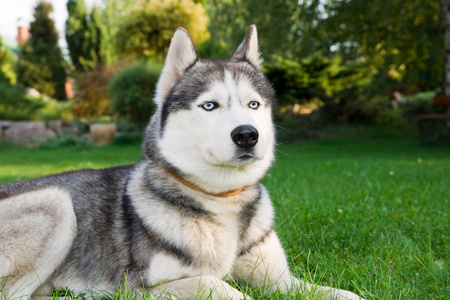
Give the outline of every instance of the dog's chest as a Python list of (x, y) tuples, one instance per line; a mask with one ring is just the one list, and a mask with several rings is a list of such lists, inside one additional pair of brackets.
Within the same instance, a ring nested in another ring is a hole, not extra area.
[(180, 251), (179, 255), (174, 255), (165, 251), (159, 252), (152, 257), (149, 269), (149, 275), (150, 283), (154, 284), (161, 281), (172, 280), (179, 278), (200, 275), (214, 275), (220, 278), (224, 277), (232, 268), (238, 252), (240, 234), (239, 215), (239, 210), (235, 208), (223, 208), (216, 211), (206, 218), (200, 218), (188, 216), (181, 217), (165, 231), (165, 237), (173, 243)]

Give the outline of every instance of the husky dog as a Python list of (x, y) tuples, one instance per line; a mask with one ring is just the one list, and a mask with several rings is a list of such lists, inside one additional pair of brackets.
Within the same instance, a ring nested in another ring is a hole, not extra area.
[(52, 288), (67, 288), (77, 293), (100, 294), (113, 291), (125, 283), (140, 294), (148, 291), (158, 297), (233, 299), (249, 298), (227, 283), (225, 279), (246, 280), (256, 285), (265, 285), (271, 290), (304, 293), (320, 292), (328, 299), (361, 299), (349, 291), (311, 285), (290, 275), (284, 251), (274, 230), (274, 211), (267, 191), (259, 182), (274, 161), (274, 130), (270, 113), (274, 104), (274, 91), (260, 70), (261, 63), (255, 26), (251, 26), (245, 38), (230, 59), (217, 61), (199, 59), (189, 34), (182, 27), (176, 31), (169, 48), (165, 66), (157, 86), (155, 99), (157, 110), (146, 129), (142, 159), (136, 164), (97, 170), (81, 170), (0, 186), (0, 291), (9, 298), (27, 298), (31, 295), (46, 296)]

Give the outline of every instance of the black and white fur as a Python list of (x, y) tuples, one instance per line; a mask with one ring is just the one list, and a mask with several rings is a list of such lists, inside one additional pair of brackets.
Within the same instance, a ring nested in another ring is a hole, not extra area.
[[(285, 255), (274, 230), (274, 212), (267, 191), (259, 182), (274, 161), (274, 131), (271, 117), (274, 95), (272, 88), (260, 71), (261, 60), (259, 55), (256, 28), (251, 26), (244, 40), (230, 59), (219, 61), (199, 60), (188, 32), (181, 28), (175, 32), (158, 86), (155, 101), (158, 107), (146, 130), (142, 159), (138, 164), (98, 170), (84, 170), (64, 173), (43, 178), (0, 186), (0, 285), (5, 284), (2, 292), (11, 298), (27, 298), (31, 295), (43, 296), (53, 288), (68, 288), (77, 293), (100, 294), (113, 291), (126, 280), (129, 286), (138, 291), (147, 290), (162, 298), (174, 295), (183, 299), (211, 295), (213, 299), (240, 299), (246, 297), (223, 279), (247, 280), (256, 285), (267, 285), (273, 290), (306, 292), (321, 291), (327, 299), (360, 299), (357, 295), (346, 291), (310, 285), (290, 275)], [(221, 195), (239, 188), (244, 189), (235, 195)]]

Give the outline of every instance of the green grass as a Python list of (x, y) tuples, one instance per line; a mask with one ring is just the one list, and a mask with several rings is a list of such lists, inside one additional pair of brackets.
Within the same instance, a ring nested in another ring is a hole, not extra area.
[[(331, 285), (360, 294), (367, 299), (450, 299), (450, 272), (449, 268), (450, 234), (449, 216), (450, 206), (450, 146), (420, 147), (416, 139), (395, 137), (385, 138), (355, 139), (341, 139), (333, 138), (299, 144), (286, 144), (278, 147), (276, 163), (264, 180), (264, 185), (268, 188), (277, 211), (277, 230), (285, 248), (294, 274), (321, 285)], [(30, 178), (71, 169), (96, 168), (136, 162), (140, 157), (140, 147), (136, 145), (119, 146), (113, 145), (101, 147), (0, 150), (0, 183)], [(238, 284), (240, 288), (255, 299), (266, 299), (261, 289)], [(300, 296), (285, 297), (276, 292), (269, 299), (304, 299)]]

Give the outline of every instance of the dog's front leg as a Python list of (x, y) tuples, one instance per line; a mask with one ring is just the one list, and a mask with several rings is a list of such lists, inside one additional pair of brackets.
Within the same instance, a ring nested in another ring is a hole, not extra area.
[(232, 276), (248, 281), (257, 286), (268, 286), (271, 292), (279, 290), (285, 293), (293, 292), (294, 293), (303, 293), (309, 295), (315, 299), (319, 297), (322, 299), (343, 299), (359, 300), (363, 298), (351, 292), (323, 286), (312, 285), (306, 282), (302, 281), (291, 275), (284, 252), (275, 231), (272, 231), (269, 235), (264, 238), (258, 243), (239, 256), (233, 268)]

